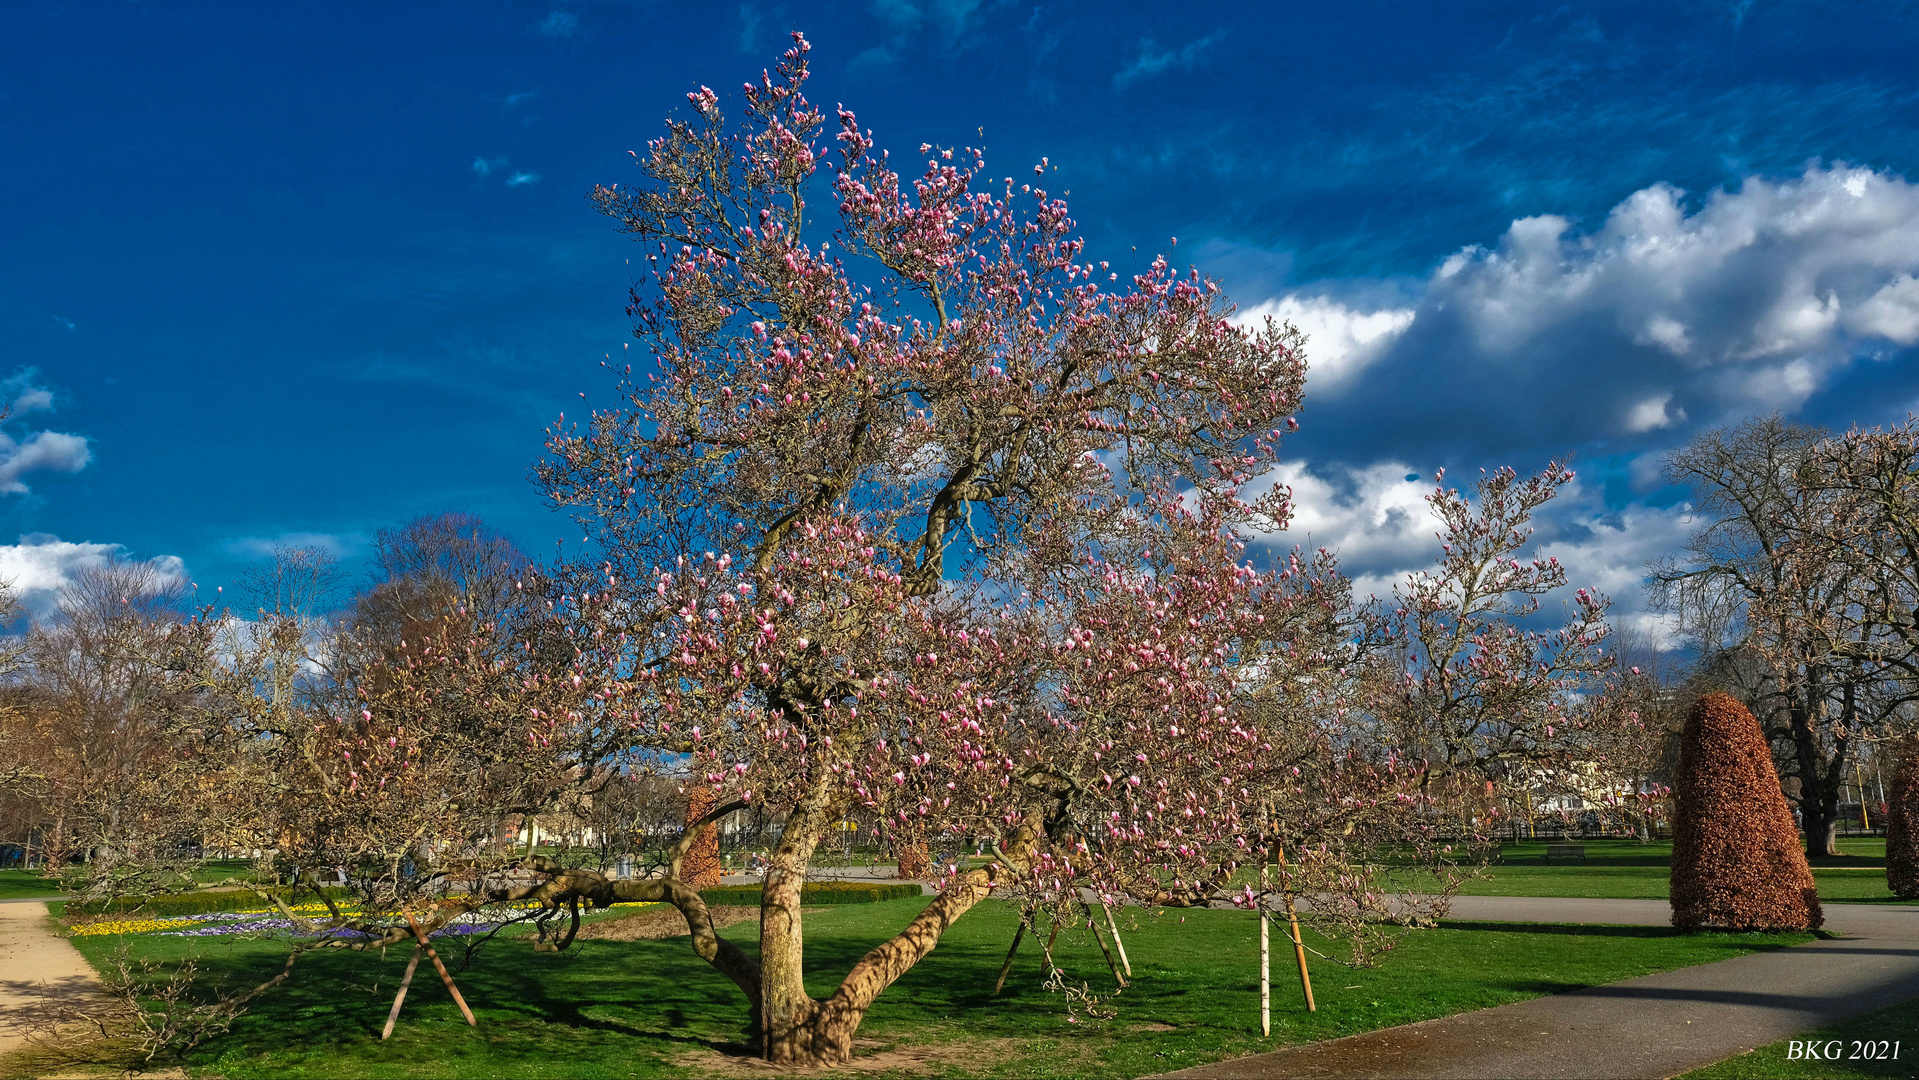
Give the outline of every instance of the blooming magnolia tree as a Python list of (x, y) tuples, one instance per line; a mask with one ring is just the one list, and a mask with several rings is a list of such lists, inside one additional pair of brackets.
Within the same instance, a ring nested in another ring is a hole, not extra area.
[(1509, 468), (1482, 474), (1470, 497), (1456, 488), (1440, 488), (1427, 498), (1440, 522), (1441, 553), (1434, 570), (1408, 576), (1382, 611), (1377, 630), (1390, 658), (1373, 669), (1367, 705), (1390, 733), (1381, 737), (1431, 762), (1424, 779), (1466, 799), (1458, 826), (1469, 830), (1498, 816), (1506, 795), (1525, 797), (1535, 791), (1593, 796), (1594, 774), (1610, 775), (1611, 757), (1642, 740), (1639, 718), (1602, 691), (1613, 660), (1605, 652), (1607, 599), (1594, 590), (1576, 589), (1566, 623), (1551, 633), (1529, 627), (1543, 596), (1569, 584), (1558, 558), (1531, 553), (1533, 516), (1575, 476), (1557, 461), (1538, 474), (1523, 478)]
[[(1329, 558), (1259, 568), (1241, 536), (1286, 523), (1286, 491), (1246, 494), (1273, 464), (1305, 383), (1300, 337), (1288, 327), (1237, 328), (1216, 285), (1157, 260), (1127, 277), (1087, 256), (1062, 202), (1028, 182), (989, 177), (979, 151), (923, 147), (925, 170), (905, 180), (848, 111), (839, 111), (836, 155), (821, 144), (826, 118), (803, 97), (809, 45), (797, 35), (778, 68), (744, 89), (744, 124), (734, 130), (710, 89), (688, 95), (693, 110), (639, 156), (641, 185), (596, 189), (595, 201), (652, 249), (631, 309), (651, 362), (623, 372), (623, 405), (554, 430), (540, 480), (605, 545), (606, 561), (560, 603), (577, 625), (579, 705), (531, 722), (529, 748), (613, 731), (633, 765), (682, 772), (714, 793), (718, 815), (750, 802), (784, 817), (765, 881), (759, 957), (750, 958), (712, 933), (701, 901), (677, 877), (623, 882), (530, 860), (540, 898), (668, 899), (686, 913), (697, 949), (747, 994), (766, 1057), (784, 1063), (842, 1062), (866, 1007), (992, 889), (1068, 906), (1085, 897), (1193, 906), (1227, 895), (1246, 868), (1287, 849), (1302, 885), (1327, 893), (1318, 917), (1356, 927), (1385, 908), (1363, 851), (1387, 838), (1426, 843), (1418, 767), (1344, 718), (1357, 632), (1346, 585)], [(800, 890), (821, 837), (852, 812), (880, 822), (881, 840), (902, 853), (945, 838), (989, 840), (995, 860), (982, 868), (936, 867), (941, 895), (818, 1001), (803, 988)]]

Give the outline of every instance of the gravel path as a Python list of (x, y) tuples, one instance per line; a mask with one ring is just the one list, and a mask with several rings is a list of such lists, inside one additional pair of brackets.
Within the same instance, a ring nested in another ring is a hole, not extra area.
[(0, 1056), (23, 1047), (25, 1041), (18, 1022), (37, 1005), (84, 1000), (99, 991), (98, 977), (76, 949), (49, 926), (47, 908), (43, 902), (0, 903)]
[[(1844, 936), (1419, 1023), (1227, 1061), (1168, 1074), (1196, 1078), (1667, 1078), (1853, 1016), (1919, 998), (1919, 906), (1827, 904), (1827, 930)], [(1668, 925), (1670, 910), (1665, 900), (1460, 897), (1451, 918), (1463, 921)], [(1884, 1038), (1919, 1042), (1919, 1030), (1887, 1031)]]

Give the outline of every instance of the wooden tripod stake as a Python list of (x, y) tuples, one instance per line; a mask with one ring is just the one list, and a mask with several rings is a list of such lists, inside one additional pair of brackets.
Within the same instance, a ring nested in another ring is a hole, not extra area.
[(1871, 829), (1869, 816), (1867, 808), (1867, 796), (1863, 784), (1862, 770), (1855, 763), (1855, 787), (1858, 793), (1862, 823), (1862, 828), (1869, 831)]
[(383, 1041), (390, 1037), (394, 1029), (409, 987), (418, 965), (422, 952), (421, 947), (416, 943), (404, 974), (381, 1035)]
[(432, 963), (469, 1026), (477, 1026), (477, 1021), (443, 963), (438, 956), (430, 941), (410, 912), (403, 912), (420, 948)]
[(1000, 993), (1008, 977), (1016, 953), (1026, 929), (1026, 920), (1022, 918), (1019, 925), (1000, 972), (993, 991), (994, 995)]
[(1112, 912), (1110, 905), (1102, 905), (1106, 915), (1110, 931), (1126, 976), (1130, 978), (1132, 973), (1129, 960)]
[(1120, 988), (1124, 989), (1129, 985), (1126, 977), (1122, 975), (1112, 953), (1108, 948), (1103, 937), (1098, 930), (1097, 922), (1089, 917), (1089, 927)]

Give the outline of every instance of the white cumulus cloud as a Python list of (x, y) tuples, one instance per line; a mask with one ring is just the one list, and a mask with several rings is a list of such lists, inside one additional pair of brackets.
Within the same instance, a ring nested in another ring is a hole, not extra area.
[[(44, 534), (28, 534), (13, 545), (0, 545), (0, 580), (9, 583), (21, 602), (31, 613), (40, 614), (53, 610), (61, 588), (78, 574), (89, 568), (103, 568), (125, 560), (127, 550), (120, 544), (69, 542)], [(178, 556), (159, 556), (145, 561), (155, 570), (157, 584), (166, 587), (187, 582), (184, 562)]]
[(1268, 316), (1281, 323), (1290, 323), (1308, 335), (1305, 350), (1309, 375), (1309, 394), (1336, 393), (1382, 354), (1413, 322), (1416, 314), (1413, 308), (1387, 308), (1365, 312), (1324, 296), (1291, 294), (1242, 311), (1233, 321), (1243, 326), (1258, 327)]
[[(1280, 547), (1326, 548), (1338, 552), (1342, 569), (1352, 577), (1356, 597), (1387, 597), (1413, 573), (1433, 570), (1442, 551), (1437, 534), (1444, 528), (1426, 500), (1438, 486), (1431, 475), (1423, 475), (1402, 462), (1387, 460), (1356, 468), (1285, 463), (1275, 473), (1276, 482), (1293, 490), (1294, 514), (1289, 530), (1266, 537), (1267, 542)], [(1613, 599), (1613, 623), (1634, 631), (1643, 643), (1662, 651), (1679, 645), (1671, 618), (1648, 609), (1644, 586), (1649, 561), (1681, 548), (1698, 524), (1687, 504), (1662, 509), (1638, 505), (1609, 510), (1600, 489), (1575, 479), (1535, 518), (1536, 554), (1556, 556), (1569, 572), (1565, 594), (1542, 597), (1541, 618), (1548, 623), (1558, 620), (1576, 588), (1594, 588)], [(1477, 474), (1446, 477), (1448, 485), (1469, 489)]]
[[(1919, 188), (1892, 174), (1836, 164), (1810, 168), (1791, 180), (1748, 179), (1738, 190), (1714, 192), (1689, 211), (1682, 190), (1661, 183), (1636, 192), (1616, 206), (1597, 230), (1581, 233), (1560, 215), (1541, 215), (1516, 220), (1495, 247), (1468, 247), (1446, 261), (1430, 281), (1420, 318), (1446, 311), (1461, 322), (1489, 367), (1548, 364), (1571, 355), (1593, 359), (1610, 347), (1620, 365), (1608, 374), (1629, 377), (1663, 368), (1691, 375), (1684, 395), (1718, 407), (1798, 405), (1861, 347), (1879, 341), (1912, 345), (1919, 336)], [(1649, 430), (1647, 413), (1624, 410), (1627, 430)]]

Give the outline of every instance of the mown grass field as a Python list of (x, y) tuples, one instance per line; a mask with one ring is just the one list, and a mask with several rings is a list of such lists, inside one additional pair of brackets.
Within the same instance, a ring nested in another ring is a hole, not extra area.
[(57, 896), (61, 891), (56, 883), (41, 877), (37, 871), (7, 869), (0, 871), (0, 899)]
[[(1502, 850), (1503, 862), (1487, 867), (1484, 876), (1467, 883), (1461, 893), (1469, 895), (1665, 899), (1668, 895), (1671, 848), (1670, 842), (1639, 843), (1631, 840), (1584, 841), (1588, 860), (1584, 864), (1560, 862), (1543, 864), (1546, 842), (1507, 843)], [(1884, 868), (1886, 842), (1882, 839), (1841, 840), (1841, 856), (1811, 861), (1820, 898), (1828, 902), (1900, 903), (1887, 889)]]
[[(1070, 1018), (1061, 997), (1040, 986), (1038, 952), (1029, 936), (1003, 995), (991, 988), (1016, 922), (1008, 906), (990, 901), (960, 921), (931, 956), (882, 997), (860, 1032), (864, 1072), (903, 1075), (1091, 1077), (1146, 1074), (1459, 1012), (1804, 941), (1805, 935), (1686, 934), (1646, 927), (1562, 927), (1463, 924), (1404, 934), (1380, 967), (1361, 971), (1314, 960), (1318, 1013), (1305, 1013), (1288, 952), (1275, 951), (1275, 1034), (1258, 1036), (1257, 920), (1246, 912), (1206, 911), (1148, 919), (1125, 936), (1137, 981), (1115, 1001), (1119, 1014), (1109, 1022)], [(241, 1077), (486, 1076), (659, 1076), (729, 1072), (738, 1066), (746, 1011), (737, 993), (691, 953), (683, 937), (650, 941), (582, 941), (566, 954), (535, 953), (526, 941), (497, 941), (458, 979), (481, 1024), (466, 1028), (447, 995), (423, 967), (392, 1041), (377, 1038), (407, 954), (309, 956), (293, 981), (263, 1000), (226, 1035), (189, 1054), (189, 1075)], [(97, 963), (123, 944), (136, 956), (162, 961), (197, 956), (207, 978), (237, 986), (263, 979), (282, 963), (284, 948), (267, 941), (130, 935), (74, 938), (74, 944)], [(808, 916), (807, 957), (813, 991), (822, 995), (865, 950), (900, 928), (925, 901), (915, 899), (821, 910)], [(1113, 979), (1091, 941), (1063, 933), (1057, 951), (1063, 965), (1099, 993), (1113, 990)], [(754, 923), (725, 931), (751, 953), (756, 947)]]
[[(59, 896), (61, 891), (58, 881), (42, 876), (39, 870), (0, 869), (0, 899)], [(193, 876), (196, 881), (207, 884), (238, 878), (247, 878), (253, 873), (253, 863), (249, 860), (213, 860), (200, 864), (194, 871)]]

